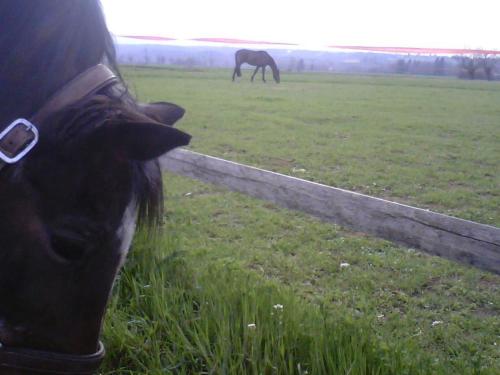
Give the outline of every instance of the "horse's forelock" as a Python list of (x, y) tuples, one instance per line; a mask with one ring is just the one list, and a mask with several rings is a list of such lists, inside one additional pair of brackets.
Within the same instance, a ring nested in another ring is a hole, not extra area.
[[(129, 122), (137, 122), (144, 119), (144, 114), (138, 113), (133, 99), (122, 91), (107, 90), (105, 94), (95, 95), (82, 102), (77, 103), (50, 117), (44, 122), (41, 143), (39, 152), (51, 152), (54, 146), (63, 151), (61, 152), (68, 155), (79, 152), (86, 147), (90, 137), (97, 131), (104, 127)], [(129, 160), (132, 172), (132, 198), (137, 202), (139, 224), (154, 225), (160, 222), (163, 208), (163, 189), (161, 171), (157, 160), (143, 162), (141, 161)], [(118, 97), (108, 94), (120, 92), (123, 93)], [(83, 152), (90, 153), (97, 150), (87, 149)]]

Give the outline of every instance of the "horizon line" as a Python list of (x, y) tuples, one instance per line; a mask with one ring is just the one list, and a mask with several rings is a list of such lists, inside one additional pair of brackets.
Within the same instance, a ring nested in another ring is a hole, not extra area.
[[(373, 52), (397, 53), (434, 54), (449, 54), (462, 55), (466, 54), (479, 55), (500, 55), (500, 50), (474, 48), (476, 49), (460, 48), (406, 47), (382, 46), (330, 45), (326, 45), (322, 48), (329, 48)], [(301, 44), (284, 42), (261, 41), (233, 38), (205, 37), (201, 38), (191, 38), (185, 39), (159, 36), (137, 35), (116, 35), (117, 37), (142, 40), (151, 41), (159, 41), (168, 42), (170, 41), (203, 42), (225, 44), (246, 44), (284, 46), (292, 46), (301, 47)]]

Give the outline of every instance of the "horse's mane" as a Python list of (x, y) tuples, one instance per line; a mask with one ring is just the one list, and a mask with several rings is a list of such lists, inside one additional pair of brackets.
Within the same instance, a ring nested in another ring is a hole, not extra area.
[(113, 40), (107, 28), (99, 0), (57, 0), (43, 1), (21, 0), (0, 0), (0, 24), (4, 31), (0, 38), (1, 63), (0, 68), (0, 99), (2, 103), (0, 110), (0, 125), (16, 117), (28, 117), (41, 106), (43, 102), (66, 82), (89, 67), (103, 61), (118, 74)]

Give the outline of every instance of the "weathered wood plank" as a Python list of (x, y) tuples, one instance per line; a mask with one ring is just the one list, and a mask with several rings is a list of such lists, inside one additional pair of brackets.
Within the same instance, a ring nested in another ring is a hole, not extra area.
[(181, 149), (177, 149), (160, 158), (162, 169), (211, 183), (225, 186), (232, 190), (244, 193), (257, 198), (271, 201), (286, 208), (304, 211), (321, 219), (359, 231), (367, 233), (404, 245), (421, 249), (431, 254), (468, 264), (500, 274), (500, 229), (492, 226), (477, 223), (377, 198), (284, 175)]

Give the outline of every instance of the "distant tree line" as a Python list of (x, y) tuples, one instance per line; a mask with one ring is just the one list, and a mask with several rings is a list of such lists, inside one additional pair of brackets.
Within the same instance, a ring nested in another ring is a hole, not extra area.
[(436, 57), (433, 62), (427, 61), (423, 61), (413, 58), (399, 58), (396, 62), (393, 67), (394, 72), (400, 74), (411, 74), (434, 75), (440, 76), (449, 75), (454, 75), (460, 78), (467, 79), (484, 79), (491, 80), (495, 79), (495, 71), (498, 61), (496, 56), (486, 54), (482, 55), (465, 55), (455, 56), (451, 58), (440, 57)]
[(494, 74), (498, 59), (496, 56), (487, 54), (486, 53), (481, 55), (461, 56), (456, 56), (455, 58), (458, 62), (460, 67), (459, 78), (475, 79), (485, 79), (490, 80), (494, 79)]
[(399, 58), (396, 62), (394, 66), (394, 71), (399, 74), (434, 75), (438, 76), (451, 75), (456, 74), (455, 63), (450, 63), (447, 58), (443, 57), (437, 57), (432, 61), (423, 61), (416, 58)]

